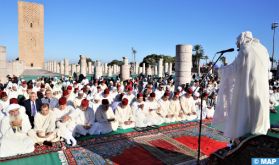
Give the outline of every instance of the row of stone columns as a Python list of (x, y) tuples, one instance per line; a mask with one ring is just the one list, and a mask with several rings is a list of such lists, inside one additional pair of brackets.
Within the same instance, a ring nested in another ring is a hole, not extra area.
[[(80, 65), (76, 64), (69, 64), (69, 62), (66, 58), (58, 63), (57, 61), (50, 61), (45, 64), (45, 69), (52, 72), (59, 73), (63, 75), (73, 75), (73, 73), (82, 74), (85, 76), (88, 75), (95, 74), (95, 78), (99, 78), (102, 76), (111, 76), (120, 74), (121, 80), (126, 80), (130, 78), (130, 65), (126, 57), (123, 58), (123, 63), (124, 63), (121, 67), (117, 65), (110, 66), (106, 63), (102, 63), (97, 60), (93, 67), (92, 62), (86, 62), (86, 57), (81, 55), (80, 58)], [(190, 83), (191, 79), (192, 57), (192, 45), (176, 45), (175, 72), (176, 82), (176, 86), (187, 83)], [(150, 66), (146, 67), (145, 63), (142, 64), (142, 67), (139, 67), (138, 63), (135, 64), (135, 74), (152, 75), (156, 75), (159, 77), (163, 77), (166, 72), (170, 75), (173, 75), (172, 69), (173, 63), (164, 63), (163, 67), (163, 59), (159, 59), (157, 66), (152, 67)]]

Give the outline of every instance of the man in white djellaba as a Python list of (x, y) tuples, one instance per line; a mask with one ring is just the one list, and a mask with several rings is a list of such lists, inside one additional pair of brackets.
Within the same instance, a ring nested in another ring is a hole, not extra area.
[(8, 115), (3, 118), (0, 125), (1, 125), (0, 130), (0, 157), (14, 156), (15, 155), (29, 153), (34, 151), (34, 144), (35, 144), (31, 137), (27, 136), (27, 132), (31, 130), (31, 125), (28, 116), (25, 114), (21, 114), (19, 110), (20, 106), (17, 104), (10, 104), (7, 108), (6, 110), (8, 114)]
[(54, 114), (52, 110), (51, 111), (48, 104), (43, 104), (38, 114), (37, 112), (34, 118), (34, 129), (30, 130), (28, 133), (29, 136), (33, 138), (33, 139), (36, 143), (41, 144), (52, 145), (52, 142), (56, 142), (60, 140), (57, 129), (56, 128), (55, 121), (56, 119)]
[(224, 132), (224, 135), (230, 138), (238, 141), (237, 139), (242, 136), (249, 133), (257, 135), (262, 134), (266, 134), (270, 127), (269, 106), (269, 89), (268, 78), (270, 65), (269, 56), (266, 48), (260, 43), (258, 39), (253, 38), (252, 33), (248, 31), (240, 33), (237, 39), (237, 47), (239, 48), (239, 52), (235, 60), (230, 65), (220, 68), (221, 80), (216, 109), (213, 120), (213, 126)]
[(76, 114), (77, 116), (76, 111), (72, 106), (68, 106), (67, 103), (67, 98), (63, 97), (59, 99), (59, 107), (54, 109), (53, 111), (56, 119), (56, 127), (58, 128), (58, 132), (62, 138), (63, 137), (65, 139), (67, 144), (72, 144), (70, 145), (75, 146), (76, 144), (76, 140), (73, 136), (73, 132), (75, 128), (76, 124), (74, 118), (75, 120)]
[(135, 126), (138, 127), (146, 127), (151, 125), (152, 124), (148, 121), (151, 121), (147, 118), (147, 114), (145, 114), (149, 111), (145, 109), (145, 103), (143, 99), (143, 95), (142, 93), (138, 93), (137, 95), (137, 99), (136, 101), (132, 103), (132, 109), (134, 114), (135, 122)]
[(76, 124), (77, 124), (74, 131), (74, 135), (78, 137), (80, 135), (84, 135), (82, 136), (88, 135), (86, 134), (93, 135), (94, 134), (96, 129), (98, 128), (96, 124), (94, 123), (95, 119), (95, 115), (93, 110), (90, 106), (89, 108), (89, 100), (85, 99), (83, 99), (80, 104), (79, 108), (76, 109), (77, 113), (75, 120), (76, 120)]

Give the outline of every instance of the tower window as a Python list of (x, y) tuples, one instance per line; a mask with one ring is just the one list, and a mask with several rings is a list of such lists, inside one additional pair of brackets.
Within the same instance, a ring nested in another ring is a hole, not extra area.
[(31, 22), (30, 25), (31, 29), (33, 26), (33, 24)]
[(33, 63), (31, 63), (31, 67), (33, 67)]

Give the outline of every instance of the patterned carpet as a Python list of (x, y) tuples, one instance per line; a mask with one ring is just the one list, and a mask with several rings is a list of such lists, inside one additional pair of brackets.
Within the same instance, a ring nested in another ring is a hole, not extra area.
[(279, 142), (278, 138), (268, 136), (264, 135), (261, 135), (257, 136), (251, 136), (246, 139), (242, 141), (240, 145), (234, 149), (229, 151), (226, 149), (222, 149), (215, 153), (211, 155), (209, 160), (208, 163), (213, 165), (224, 164), (228, 165), (251, 164), (251, 158), (278, 158), (279, 156)]
[[(198, 122), (190, 122), (186, 123), (178, 123), (169, 125), (161, 126), (160, 128), (146, 131), (142, 132), (130, 132), (122, 134), (118, 134), (110, 136), (101, 137), (97, 137), (92, 139), (79, 141), (80, 146), (101, 156), (105, 159), (109, 159), (118, 164), (136, 164), (135, 160), (142, 162), (154, 162), (151, 164), (173, 164), (185, 162), (192, 162), (196, 160), (197, 154), (197, 149), (188, 144), (179, 142), (180, 141), (174, 138), (182, 138), (197, 137), (198, 133)], [(204, 154), (202, 154), (202, 158), (205, 158), (213, 152), (221, 148), (228, 143), (229, 139), (222, 136), (221, 132), (218, 131), (203, 124), (202, 129), (202, 135), (208, 138), (205, 140), (209, 143), (202, 143), (202, 148), (206, 148), (205, 145), (211, 148), (211, 150), (204, 149)], [(136, 151), (138, 152), (136, 156), (129, 154), (129, 152), (135, 153)], [(221, 146), (214, 147), (218, 142), (222, 144)]]
[(184, 162), (192, 161), (193, 160), (197, 157), (197, 153), (193, 150), (179, 142), (169, 137), (162, 134), (158, 134), (154, 135), (149, 135), (141, 137), (138, 137), (134, 139), (140, 146), (148, 151), (159, 160), (163, 162), (165, 164), (176, 164)]

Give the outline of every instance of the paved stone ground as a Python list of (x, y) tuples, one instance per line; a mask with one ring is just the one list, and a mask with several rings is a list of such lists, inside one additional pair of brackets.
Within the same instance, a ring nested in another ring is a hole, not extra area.
[(22, 72), (21, 76), (42, 76), (51, 77), (56, 76), (60, 76), (62, 75), (58, 73), (54, 73), (43, 69), (25, 69), (23, 73)]

